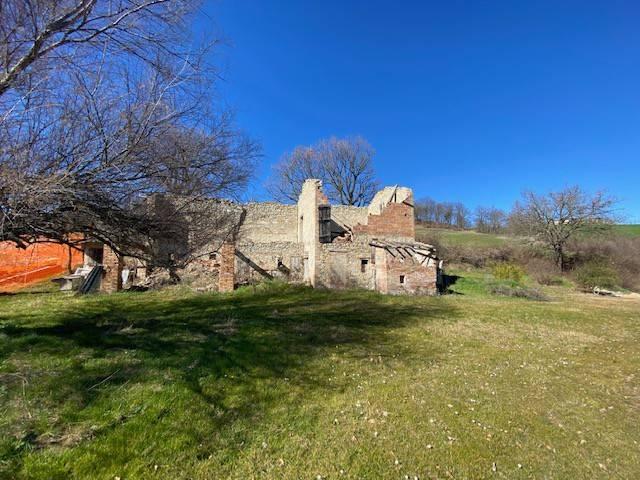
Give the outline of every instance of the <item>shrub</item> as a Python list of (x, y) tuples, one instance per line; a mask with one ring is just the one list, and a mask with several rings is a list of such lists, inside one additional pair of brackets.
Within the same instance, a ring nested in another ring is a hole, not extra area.
[(549, 299), (540, 289), (516, 285), (500, 284), (489, 286), (489, 292), (496, 295), (521, 298), (538, 301), (548, 301)]
[(574, 279), (580, 287), (586, 290), (591, 290), (596, 287), (605, 288), (614, 288), (620, 284), (620, 277), (614, 268), (602, 261), (591, 261), (593, 262), (586, 263), (574, 270)]
[(579, 239), (572, 245), (576, 252), (576, 262), (578, 266), (590, 263), (598, 263), (607, 264), (616, 271), (619, 278), (619, 286), (633, 290), (640, 291), (640, 238), (636, 237), (629, 238), (613, 235), (607, 237), (595, 239)]
[(497, 264), (493, 266), (492, 271), (493, 276), (497, 279), (502, 280), (511, 280), (517, 283), (519, 283), (524, 279), (525, 273), (523, 269), (519, 266), (512, 263), (503, 262)]
[(553, 285), (562, 285), (564, 282), (556, 265), (551, 259), (545, 258), (531, 258), (526, 263), (526, 270), (529, 276), (535, 280), (539, 284), (548, 286)]

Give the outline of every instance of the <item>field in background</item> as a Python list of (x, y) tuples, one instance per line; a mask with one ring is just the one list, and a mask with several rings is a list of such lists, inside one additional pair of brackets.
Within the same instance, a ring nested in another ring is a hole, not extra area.
[(472, 230), (456, 230), (444, 228), (432, 227), (420, 224), (416, 226), (416, 237), (418, 240), (436, 237), (446, 245), (457, 246), (482, 247), (499, 247), (515, 240), (514, 238), (506, 235), (502, 235), (479, 233)]
[[(499, 247), (510, 244), (522, 244), (522, 239), (504, 234), (492, 234), (480, 233), (473, 230), (458, 230), (428, 226), (423, 224), (416, 225), (416, 235), (418, 239), (422, 238), (427, 240), (434, 237), (438, 239), (446, 246), (463, 246), (479, 248)], [(640, 237), (640, 225), (614, 225), (611, 230), (610, 234), (633, 238)]]
[(0, 478), (271, 478), (275, 479), (330, 478), (635, 478), (640, 470), (640, 433), (634, 421), (640, 412), (638, 376), (640, 369), (640, 300), (632, 298), (612, 299), (579, 294), (558, 286), (544, 289), (552, 301), (539, 302), (488, 295), (488, 272), (459, 272), (450, 295), (435, 298), (391, 297), (363, 291), (329, 292), (275, 284), (243, 289), (228, 295), (196, 294), (183, 290), (82, 297), (31, 293), (0, 296)]
[(613, 228), (615, 233), (626, 236), (631, 237), (640, 237), (640, 224), (629, 224), (625, 225), (615, 225)]

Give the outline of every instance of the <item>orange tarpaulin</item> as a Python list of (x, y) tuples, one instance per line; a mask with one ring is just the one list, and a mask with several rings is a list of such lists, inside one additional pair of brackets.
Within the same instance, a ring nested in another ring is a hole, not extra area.
[(0, 242), (0, 290), (9, 291), (18, 289), (44, 279), (63, 274), (83, 263), (83, 252), (68, 246), (54, 243), (39, 243), (31, 245), (25, 249), (18, 248), (11, 242)]

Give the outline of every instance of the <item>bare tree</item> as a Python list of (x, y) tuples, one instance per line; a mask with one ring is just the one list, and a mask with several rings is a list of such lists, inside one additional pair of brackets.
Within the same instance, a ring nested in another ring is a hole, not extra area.
[(278, 163), (274, 167), (274, 172), (267, 186), (268, 191), (275, 199), (286, 203), (291, 202), (297, 202), (299, 196), (301, 192), (304, 181), (310, 178), (325, 179), (325, 171), (321, 164), (320, 160), (314, 147), (297, 146), (293, 151), (284, 154)]
[(374, 151), (367, 141), (360, 137), (340, 139), (333, 137), (308, 147), (296, 147), (291, 153), (285, 154), (276, 167), (267, 189), (279, 201), (297, 201), (304, 180), (308, 178), (317, 178), (322, 180), (330, 200), (339, 204), (363, 206), (369, 203), (375, 194), (378, 187), (372, 163)]
[(416, 202), (415, 210), (417, 220), (423, 222), (438, 225), (464, 229), (468, 227), (470, 222), (469, 217), (470, 213), (467, 207), (463, 204), (459, 202), (454, 203), (450, 202), (438, 202), (430, 198), (422, 198)]
[(574, 237), (577, 233), (585, 230), (598, 231), (609, 229), (615, 217), (616, 199), (601, 192), (590, 195), (577, 186), (573, 186), (557, 192), (552, 192), (546, 195), (540, 195), (530, 192), (523, 193), (522, 201), (515, 204), (510, 220), (514, 228), (521, 233), (531, 235), (545, 243), (553, 250), (557, 266), (564, 272), (567, 265), (567, 255), (566, 248), (568, 241)]
[(161, 48), (163, 55), (187, 60), (191, 51), (173, 47), (171, 41), (178, 41), (181, 48), (185, 44), (179, 40), (184, 37), (183, 21), (186, 15), (196, 8), (200, 2), (189, 0), (4, 0), (0, 4), (0, 61), (2, 69), (0, 76), (0, 97), (15, 88), (26, 85), (26, 76), (37, 72), (41, 80), (51, 71), (70, 66), (89, 66), (98, 58), (106, 54), (112, 57), (131, 57), (159, 67), (159, 59), (156, 55), (157, 48)]
[(378, 187), (372, 163), (374, 151), (370, 144), (362, 137), (357, 137), (342, 139), (333, 137), (320, 142), (317, 148), (321, 164), (324, 168), (325, 178), (329, 188), (327, 194), (329, 198), (343, 205), (350, 205), (363, 206), (368, 204), (376, 193)]
[(421, 222), (435, 224), (435, 213), (437, 202), (431, 198), (425, 197), (427, 198), (422, 198), (417, 201), (415, 207), (415, 211), (416, 219)]
[(478, 206), (475, 211), (475, 226), (477, 231), (481, 233), (489, 233), (496, 234), (504, 231), (507, 219), (507, 215), (503, 210), (493, 207), (488, 207)]
[(460, 203), (456, 203), (454, 206), (454, 223), (456, 227), (462, 229), (466, 229), (469, 225), (469, 210), (464, 204)]
[(503, 210), (493, 207), (488, 210), (488, 229), (489, 233), (500, 233), (504, 231), (506, 224), (507, 218), (507, 214)]
[(477, 206), (474, 212), (475, 222), (475, 227), (478, 232), (483, 233), (488, 233), (489, 227), (489, 209), (482, 206)]
[[(81, 1), (11, 0), (0, 4), (0, 238), (22, 246), (45, 239), (71, 243), (70, 233), (81, 233), (107, 243), (120, 253), (148, 259), (154, 256), (154, 235), (166, 239), (168, 232), (189, 240), (195, 252), (198, 236), (195, 231), (208, 224), (203, 214), (199, 224), (180, 221), (186, 216), (194, 217), (194, 206), (212, 196), (234, 197), (246, 184), (258, 151), (257, 145), (233, 127), (232, 117), (211, 107), (210, 89), (216, 75), (202, 60), (208, 44), (193, 50), (185, 25), (190, 11), (198, 5), (188, 0), (89, 0)], [(170, 194), (174, 205), (160, 216), (147, 199)], [(212, 219), (211, 228), (221, 223)]]

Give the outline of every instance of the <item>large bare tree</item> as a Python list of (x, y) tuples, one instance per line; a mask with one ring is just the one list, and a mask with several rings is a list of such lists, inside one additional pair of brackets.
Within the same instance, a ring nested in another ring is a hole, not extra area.
[(285, 154), (276, 166), (268, 187), (269, 192), (278, 200), (288, 202), (296, 202), (305, 179), (317, 178), (323, 181), (325, 192), (331, 201), (339, 204), (361, 206), (368, 204), (375, 194), (378, 187), (373, 166), (374, 150), (363, 137), (352, 137), (341, 139), (332, 137), (321, 141), (311, 146), (299, 146), (289, 153)]
[[(102, 240), (121, 253), (148, 259), (155, 252), (153, 235), (165, 238), (181, 226), (176, 235), (193, 243), (192, 251), (198, 250), (198, 234), (212, 217), (208, 238), (213, 238), (221, 223), (219, 217), (204, 214), (197, 218), (193, 207), (209, 197), (233, 197), (247, 184), (258, 150), (257, 145), (235, 128), (228, 113), (213, 108), (211, 92), (216, 72), (203, 60), (212, 43), (194, 45), (186, 25), (198, 3), (190, 0), (8, 0), (0, 3), (0, 240), (11, 240), (20, 247), (43, 239), (70, 242), (70, 233), (80, 233)], [(170, 195), (172, 208), (161, 211), (150, 207), (150, 197)], [(186, 262), (184, 257), (171, 256), (172, 261)], [(179, 221), (186, 215), (196, 222)]]
[(552, 192), (545, 195), (539, 195), (532, 192), (525, 192), (521, 201), (516, 203), (511, 215), (510, 222), (513, 228), (520, 233), (531, 235), (547, 244), (553, 251), (556, 263), (561, 270), (565, 270), (567, 265), (567, 243), (578, 233), (582, 231), (600, 231), (608, 229), (615, 219), (616, 199), (602, 192), (589, 194), (576, 185), (557, 192)]

